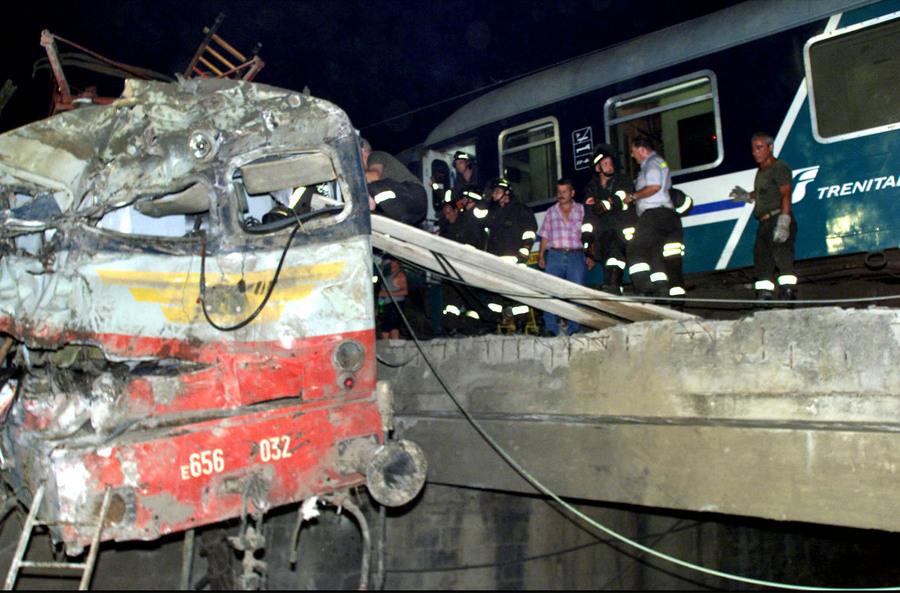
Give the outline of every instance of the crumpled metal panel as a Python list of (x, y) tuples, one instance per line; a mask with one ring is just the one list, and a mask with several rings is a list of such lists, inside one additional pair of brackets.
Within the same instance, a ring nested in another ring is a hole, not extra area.
[[(27, 503), (40, 481), (50, 486), (43, 510), (52, 519), (90, 524), (106, 486), (114, 488), (114, 510), (103, 539), (146, 539), (240, 515), (243, 501), (260, 510), (366, 482), (363, 469), (341, 461), (338, 444), (354, 439), (382, 443), (384, 405), (376, 404), (371, 242), (365, 185), (355, 130), (339, 107), (305, 94), (232, 79), (167, 83), (130, 81), (122, 98), (110, 106), (75, 109), (0, 135), (0, 248), (0, 330), (15, 339), (16, 398), (7, 410), (2, 445), (4, 477)], [(278, 160), (312, 154), (298, 175), (308, 174), (325, 205), (310, 218), (280, 225), (258, 222), (251, 204), (261, 197), (242, 189), (241, 167), (252, 163), (256, 193), (264, 185), (267, 162), (279, 165), (277, 179), (292, 180), (291, 167)], [(92, 529), (70, 525), (56, 533), (74, 554), (87, 542)], [(136, 231), (144, 223), (160, 235)]]
[[(187, 81), (177, 84), (129, 80), (122, 98), (110, 106), (92, 106), (68, 112), (18, 128), (0, 136), (0, 169), (5, 184), (13, 180), (27, 184), (34, 183), (59, 192), (57, 200), (62, 211), (83, 214), (117, 204), (138, 194), (151, 195), (170, 192), (185, 187), (200, 176), (209, 175), (226, 159), (257, 147), (302, 138), (302, 146), (313, 147), (335, 138), (351, 135), (353, 130), (345, 114), (336, 106), (310, 96), (263, 85), (221, 80)], [(202, 158), (195, 158), (190, 138), (203, 133), (213, 145), (213, 150)]]

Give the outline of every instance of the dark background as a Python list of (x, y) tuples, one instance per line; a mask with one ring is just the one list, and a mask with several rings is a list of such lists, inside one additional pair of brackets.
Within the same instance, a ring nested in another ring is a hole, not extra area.
[[(297, 90), (308, 87), (313, 95), (332, 101), (345, 110), (356, 127), (379, 149), (395, 153), (423, 141), (431, 129), (465, 102), (498, 85), (559, 62), (737, 3), (733, 0), (682, 2), (607, 0), (524, 0), (476, 1), (472, 0), (367, 2), (336, 0), (178, 0), (112, 0), (10, 1), (0, 21), (0, 85), (9, 78), (18, 88), (0, 115), (0, 133), (49, 115), (52, 81), (39, 35), (43, 29), (114, 61), (147, 68), (168, 76), (184, 72), (204, 37), (204, 27), (211, 27), (220, 13), (225, 13), (218, 34), (245, 55), (261, 42), (259, 55), (266, 64), (254, 81)], [(74, 92), (96, 85), (101, 96), (118, 96), (122, 90), (122, 80), (68, 66), (64, 71)], [(78, 50), (64, 43), (57, 43), (60, 54)]]

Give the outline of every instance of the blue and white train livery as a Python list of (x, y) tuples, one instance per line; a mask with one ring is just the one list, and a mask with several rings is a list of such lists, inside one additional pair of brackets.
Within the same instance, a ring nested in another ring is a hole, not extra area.
[(422, 179), (428, 182), (441, 161), (448, 165), (456, 149), (475, 155), (480, 182), (501, 175), (510, 180), (517, 195), (540, 213), (554, 201), (556, 179), (572, 177), (579, 193), (591, 178), (590, 157), (593, 146), (602, 141), (616, 148), (619, 166), (634, 175), (638, 167), (629, 157), (628, 142), (637, 134), (649, 135), (672, 169), (674, 185), (693, 197), (695, 206), (684, 219), (686, 274), (750, 266), (756, 228), (750, 204), (732, 202), (728, 193), (736, 184), (750, 189), (757, 169), (750, 152), (750, 136), (763, 130), (775, 136), (775, 154), (793, 168), (793, 211), (800, 228), (795, 248), (797, 260), (879, 252), (900, 246), (900, 0), (864, 1), (832, 0), (753, 0), (568, 61), (518, 80), (474, 99), (438, 125), (423, 143)]

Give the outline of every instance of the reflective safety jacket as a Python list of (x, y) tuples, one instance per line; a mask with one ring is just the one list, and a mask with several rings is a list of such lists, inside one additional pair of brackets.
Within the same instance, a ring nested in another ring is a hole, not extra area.
[(535, 215), (528, 207), (515, 199), (511, 199), (505, 206), (492, 205), (487, 216), (488, 239), (487, 248), (488, 252), (501, 257), (514, 258), (517, 263), (526, 263), (535, 240), (538, 227)]

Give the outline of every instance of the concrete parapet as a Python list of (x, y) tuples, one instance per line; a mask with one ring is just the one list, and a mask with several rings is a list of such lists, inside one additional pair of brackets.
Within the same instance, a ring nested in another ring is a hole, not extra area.
[(430, 481), (532, 493), (536, 490), (503, 461), (469, 423), (435, 377), (435, 368), (460, 404), (502, 448), (557, 494), (595, 500), (900, 531), (900, 501), (894, 502), (900, 462), (900, 311), (880, 308), (864, 309), (817, 308), (767, 311), (736, 321), (672, 320), (636, 323), (570, 337), (492, 336), (424, 341), (421, 353), (413, 342), (379, 342), (379, 357), (388, 364), (379, 367), (379, 379), (390, 381), (394, 392), (397, 433), (422, 445), (429, 458)]

